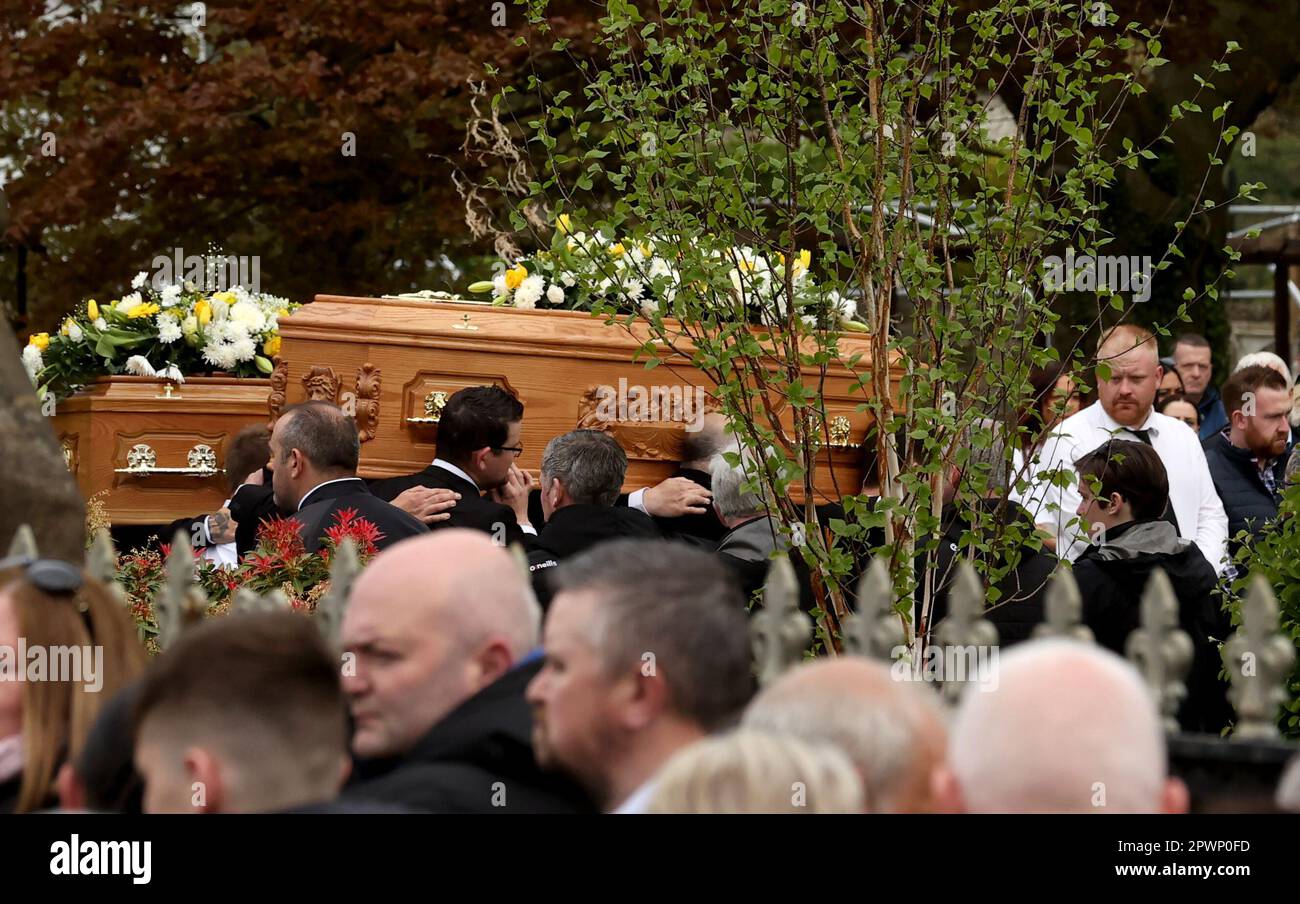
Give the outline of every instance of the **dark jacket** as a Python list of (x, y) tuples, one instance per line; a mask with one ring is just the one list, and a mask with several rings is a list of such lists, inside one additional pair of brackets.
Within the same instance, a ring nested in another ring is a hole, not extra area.
[(1219, 392), (1215, 386), (1211, 385), (1206, 389), (1197, 405), (1200, 419), (1199, 438), (1204, 441), (1219, 433), (1229, 422)]
[[(754, 598), (754, 594), (763, 587), (778, 546), (784, 551), (793, 565), (800, 592), (800, 608), (809, 613), (817, 606), (812, 587), (810, 571), (800, 551), (791, 548), (781, 534), (779, 526), (769, 517), (759, 517), (733, 528), (720, 541), (716, 553), (721, 561), (731, 569), (741, 587), (747, 606)], [(762, 605), (760, 598), (755, 605)]]
[(407, 489), (417, 486), (448, 489), (460, 493), (461, 497), (450, 511), (450, 519), (429, 525), (430, 530), (449, 528), (465, 528), (477, 530), (502, 539), (505, 546), (520, 543), (525, 550), (533, 548), (534, 538), (522, 531), (513, 508), (484, 497), (473, 483), (443, 468), (431, 465), (416, 473), (372, 482), (369, 489), (378, 497), (390, 502)]
[(326, 531), (335, 525), (338, 513), (344, 509), (354, 509), (359, 516), (375, 524), (384, 536), (376, 542), (377, 549), (382, 550), (406, 538), (428, 532), (428, 528), (416, 518), (373, 495), (362, 478), (352, 478), (322, 485), (309, 492), (294, 517), (301, 525), (300, 532), (307, 552), (317, 552), (326, 538)]
[[(676, 517), (652, 517), (661, 534), (668, 538), (681, 540), (712, 551), (727, 531), (711, 505), (705, 514), (692, 514)], [(679, 468), (671, 477), (684, 477), (711, 491), (711, 475), (707, 472), (689, 468)], [(628, 494), (621, 494), (617, 506), (627, 506)]]
[[(1261, 478), (1252, 452), (1235, 446), (1219, 432), (1202, 443), (1215, 488), (1223, 504), (1229, 523), (1230, 554), (1234, 554), (1239, 544), (1230, 542), (1241, 531), (1258, 532), (1277, 515), (1278, 505)], [(1279, 490), (1285, 486), (1285, 471), (1290, 452), (1289, 450), (1276, 458), (1271, 468)]]
[(263, 485), (246, 484), (239, 487), (232, 497), (228, 507), (232, 518), (236, 523), (236, 550), (241, 559), (245, 553), (255, 548), (257, 544), (257, 531), (263, 521), (280, 517), (287, 517), (290, 513), (283, 511), (275, 504), (272, 487), (269, 482)]
[(554, 511), (536, 539), (534, 548), (528, 556), (535, 591), (543, 607), (548, 607), (552, 593), (548, 580), (549, 572), (563, 560), (578, 554), (604, 541), (622, 538), (654, 538), (660, 535), (655, 523), (650, 517), (633, 508), (574, 504)]
[(358, 774), (367, 776), (344, 789), (342, 800), (389, 802), (435, 813), (595, 813), (596, 809), (581, 790), (560, 774), (543, 772), (534, 758), (532, 743), (532, 715), (523, 695), (528, 684), (541, 668), (541, 659), (519, 665), (457, 707), (423, 737), (406, 757), (385, 763), (358, 764)]
[(1221, 609), (1215, 571), (1194, 543), (1179, 538), (1171, 526), (1165, 521), (1134, 521), (1108, 530), (1104, 545), (1089, 545), (1072, 567), (1081, 594), (1084, 621), (1094, 632), (1097, 643), (1123, 656), (1129, 634), (1139, 626), (1141, 597), (1154, 570), (1162, 567), (1168, 576), (1179, 604), (1179, 625), (1192, 638), (1194, 657), (1186, 682), (1188, 693), (1177, 715), (1184, 730), (1218, 733), (1232, 713), (1226, 702), (1226, 686), (1217, 678), (1222, 662), (1213, 639), (1224, 640), (1230, 630), (1228, 619)]
[[(997, 627), (1000, 645), (1004, 647), (1029, 639), (1032, 631), (1044, 618), (1043, 602), (1049, 579), (1059, 560), (1049, 553), (1023, 546), (1018, 549), (1019, 561), (995, 584), (1000, 593), (997, 600), (985, 612), (985, 618)], [(957, 566), (966, 553), (961, 546), (962, 535), (971, 529), (970, 522), (955, 504), (947, 504), (941, 512), (942, 532), (934, 560), (938, 590), (935, 595), (930, 624), (936, 626), (947, 615), (949, 590), (956, 577)], [(1031, 516), (1019, 504), (986, 498), (979, 502), (980, 509), (991, 514), (999, 512), (1006, 523), (1016, 523), (1026, 537), (1033, 534), (1034, 528)], [(1000, 555), (990, 566), (999, 570), (1009, 567), (1009, 555)]]

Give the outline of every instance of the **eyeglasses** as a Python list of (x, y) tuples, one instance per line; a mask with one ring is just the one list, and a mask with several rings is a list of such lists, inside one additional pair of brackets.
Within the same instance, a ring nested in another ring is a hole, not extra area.
[(497, 447), (490, 447), (497, 452), (513, 452), (517, 456), (523, 455), (524, 449), (522, 443), (521, 445), (512, 447), (501, 446)]
[(19, 567), (23, 568), (26, 579), (43, 592), (53, 595), (72, 595), (82, 588), (84, 582), (81, 569), (67, 561), (52, 559), (34, 559), (28, 556), (18, 555), (0, 559), (0, 570)]

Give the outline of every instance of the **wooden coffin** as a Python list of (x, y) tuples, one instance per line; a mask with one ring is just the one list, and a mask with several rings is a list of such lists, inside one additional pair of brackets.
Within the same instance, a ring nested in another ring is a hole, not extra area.
[[(362, 435), (361, 474), (370, 477), (402, 475), (424, 468), (435, 456), (437, 420), (448, 396), (466, 386), (496, 384), (515, 394), (525, 405), (520, 467), (536, 476), (544, 446), (553, 437), (578, 427), (608, 430), (629, 454), (628, 490), (657, 483), (674, 471), (693, 404), (714, 386), (680, 356), (651, 369), (634, 359), (648, 337), (644, 327), (612, 325), (581, 311), (530, 310), (449, 302), (322, 296), (280, 321), (282, 346), (269, 397), (272, 417), (285, 405), (311, 398), (333, 401), (354, 412)], [(861, 442), (873, 416), (857, 409), (865, 394), (847, 367), (834, 366), (824, 381), (827, 444), (820, 453), (815, 486), (827, 500), (858, 491), (861, 481)], [(871, 368), (868, 339), (851, 334), (840, 340), (841, 355), (861, 354), (857, 369), (864, 374)], [(780, 417), (789, 425), (795, 411), (782, 399)], [(809, 369), (807, 385), (814, 396), (820, 375)], [(895, 397), (901, 368), (890, 374)], [(644, 403), (647, 397), (660, 399), (659, 409)]]
[(224, 467), (227, 440), (248, 424), (266, 422), (269, 379), (193, 377), (177, 388), (151, 377), (116, 376), (98, 378), (91, 386), (58, 404), (53, 424), (67, 462), (86, 498), (108, 490), (103, 500), (113, 525), (149, 525), (166, 523), (177, 518), (216, 511), (227, 497), (227, 482)]

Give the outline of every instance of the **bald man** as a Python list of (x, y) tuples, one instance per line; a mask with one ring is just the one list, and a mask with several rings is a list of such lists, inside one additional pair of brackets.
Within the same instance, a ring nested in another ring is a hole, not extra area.
[(741, 720), (744, 727), (830, 744), (847, 754), (863, 781), (867, 811), (877, 813), (921, 813), (937, 811), (938, 805), (931, 794), (935, 775), (943, 765), (946, 748), (946, 732), (938, 699), (929, 688), (892, 678), (889, 666), (858, 657), (819, 660), (790, 670), (754, 698)]
[(343, 625), (343, 686), (354, 724), (352, 751), (357, 762), (357, 780), (344, 792), (347, 799), (391, 802), (430, 812), (580, 812), (592, 809), (578, 788), (557, 775), (542, 775), (533, 756), (531, 715), (523, 691), (541, 666), (538, 645), (541, 613), (526, 575), (507, 552), (481, 531), (453, 528), (403, 541), (376, 557), (354, 584)]
[(1099, 401), (1066, 419), (1045, 441), (1039, 455), (1028, 468), (1033, 485), (1019, 500), (1041, 528), (1055, 538), (1056, 554), (1073, 562), (1089, 545), (1088, 525), (1080, 522), (1075, 512), (1081, 502), (1073, 463), (1112, 438), (1147, 443), (1157, 452), (1169, 476), (1169, 505), (1180, 536), (1195, 543), (1210, 564), (1220, 573), (1226, 566), (1227, 519), (1196, 432), (1182, 422), (1152, 410), (1156, 391), (1163, 375), (1153, 334), (1141, 327), (1123, 323), (1106, 331), (1097, 349)]
[(1000, 657), (997, 688), (965, 693), (951, 727), (948, 766), (936, 777), (936, 794), (950, 812), (999, 813), (1186, 813), (1189, 805), (1188, 791), (1180, 780), (1168, 776), (1164, 732), (1151, 695), (1135, 669), (1117, 655), (1098, 647), (1054, 638), (1024, 643)]

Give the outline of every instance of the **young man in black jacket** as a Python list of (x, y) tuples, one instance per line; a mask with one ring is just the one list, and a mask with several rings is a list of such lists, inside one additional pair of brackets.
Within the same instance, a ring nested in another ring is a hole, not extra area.
[(1289, 454), (1291, 393), (1284, 376), (1271, 368), (1255, 365), (1234, 373), (1224, 386), (1222, 396), (1229, 420), (1226, 433), (1217, 433), (1202, 443), (1213, 481), (1229, 520), (1230, 551), (1235, 552), (1238, 545), (1232, 541), (1243, 530), (1258, 533), (1275, 518), (1285, 481), (1285, 469)]
[(1142, 594), (1157, 567), (1167, 574), (1179, 604), (1179, 625), (1191, 638), (1195, 654), (1186, 682), (1188, 692), (1178, 715), (1183, 730), (1218, 733), (1231, 713), (1226, 706), (1226, 686), (1217, 678), (1221, 661), (1216, 641), (1224, 639), (1229, 629), (1216, 589), (1217, 573), (1194, 543), (1179, 537), (1174, 527), (1162, 517), (1168, 498), (1168, 477), (1159, 455), (1149, 446), (1137, 441), (1110, 440), (1075, 462), (1082, 499), (1075, 512), (1089, 527), (1093, 541), (1072, 566), (1083, 603), (1084, 622), (1091, 628), (1099, 644), (1123, 655), (1128, 637), (1139, 625)]

